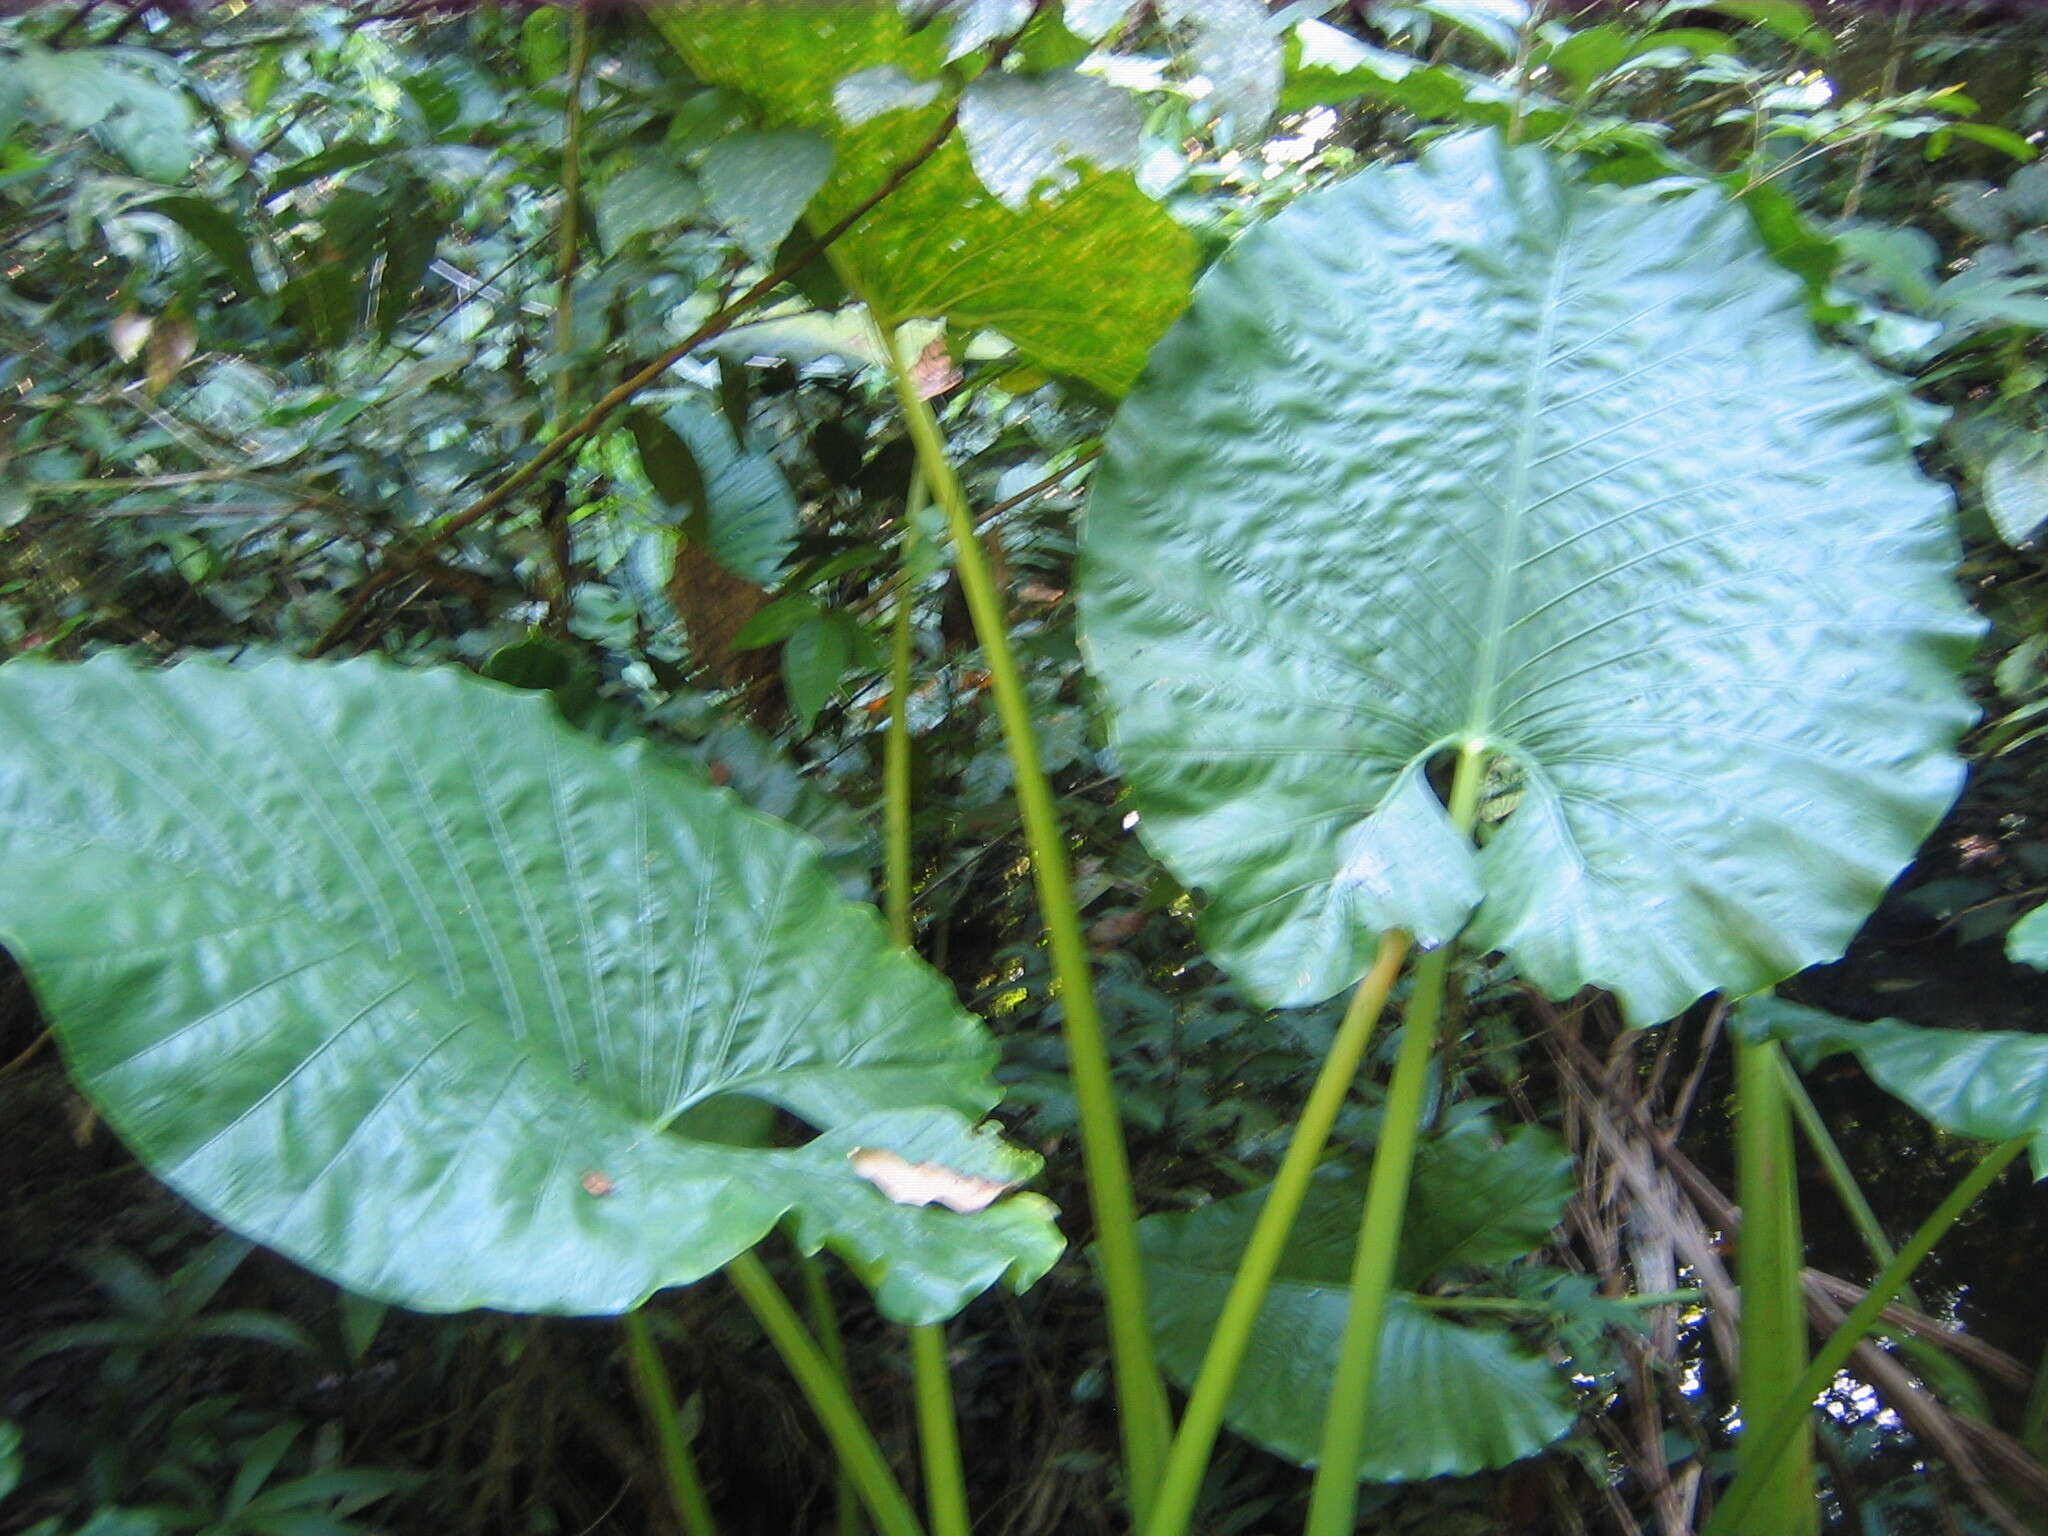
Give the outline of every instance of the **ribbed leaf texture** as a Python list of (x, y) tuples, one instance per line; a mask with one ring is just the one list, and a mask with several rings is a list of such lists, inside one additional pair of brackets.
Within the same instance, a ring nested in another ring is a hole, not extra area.
[[(0, 941), (21, 963), (82, 1087), (151, 1170), (209, 1214), (362, 1294), (419, 1308), (611, 1313), (715, 1270), (789, 1216), (800, 1244), (842, 1252), (901, 1320), (939, 1319), (1000, 1278), (1027, 1285), (1060, 1251), (1046, 1201), (1015, 1194), (975, 1217), (893, 1203), (855, 1173), (848, 1157), (865, 1146), (1006, 1183), (1029, 1176), (1038, 1160), (971, 1127), (993, 1100), (993, 1044), (932, 971), (890, 943), (877, 913), (841, 899), (810, 840), (638, 747), (608, 748), (564, 725), (548, 700), (451, 671), (405, 672), (374, 661), (140, 670), (110, 656), (76, 667), (16, 662), (0, 673)], [(761, 1149), (699, 1138), (737, 1095), (782, 1106), (822, 1133), (798, 1149)]]
[[(1113, 742), (1152, 848), (1206, 897), (1205, 942), (1250, 993), (1275, 1006), (1318, 1001), (1364, 973), (1380, 928), (1407, 927), (1428, 944), (1468, 931), (1554, 997), (1604, 985), (1639, 1023), (1668, 1018), (1710, 988), (1748, 993), (1840, 950), (1959, 788), (1953, 743), (1972, 715), (1954, 675), (1979, 629), (1951, 585), (1950, 496), (1914, 468), (1900, 428), (1898, 384), (1811, 333), (1797, 280), (1767, 259), (1739, 210), (1716, 194), (1589, 186), (1547, 153), (1482, 135), (1440, 143), (1416, 165), (1368, 172), (1306, 197), (1246, 237), (1212, 269), (1118, 414), (1085, 520), (1081, 590), (1086, 654), (1112, 705)], [(1509, 766), (1475, 856), (1453, 834), (1421, 771), (1437, 753), (1481, 739)]]

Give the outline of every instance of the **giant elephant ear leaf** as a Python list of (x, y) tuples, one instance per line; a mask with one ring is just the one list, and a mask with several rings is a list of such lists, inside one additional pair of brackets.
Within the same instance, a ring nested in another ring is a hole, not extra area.
[[(933, 972), (890, 943), (877, 913), (841, 900), (810, 840), (638, 747), (608, 748), (563, 724), (548, 701), (454, 672), (403, 672), (375, 662), (138, 670), (111, 656), (77, 667), (17, 663), (0, 670), (0, 940), (19, 960), (82, 1088), (153, 1172), (214, 1217), (362, 1294), (418, 1308), (610, 1313), (717, 1269), (789, 1216), (801, 1244), (841, 1251), (872, 1284), (885, 1311), (911, 1322), (943, 1318), (999, 1278), (1029, 1284), (1060, 1249), (1043, 1199), (1014, 1195), (971, 1217), (893, 1202), (858, 1172), (857, 1153), (878, 1150), (1004, 1187), (1031, 1175), (1037, 1160), (971, 1127), (992, 1101), (993, 1045)], [(706, 1110), (739, 1095), (783, 1107), (821, 1132), (804, 1147), (754, 1148), (698, 1138)]]
[[(1211, 271), (1118, 414), (1085, 519), (1081, 592), (1086, 653), (1112, 704), (1113, 742), (1151, 844), (1185, 883), (1207, 891), (1206, 943), (1261, 1001), (1298, 1005), (1330, 995), (1363, 973), (1384, 927), (1440, 943), (1470, 916), (1470, 941), (1504, 951), (1551, 996), (1608, 986), (1639, 1022), (1667, 1018), (1706, 990), (1753, 991), (1840, 950), (1955, 793), (1962, 773), (1951, 746), (1972, 715), (1954, 675), (1978, 628), (1953, 589), (1949, 494), (1915, 470), (1896, 424), (1896, 383), (1811, 334), (1799, 292), (1721, 195), (1589, 186), (1547, 153), (1482, 134), (1309, 195), (1245, 238)], [(1452, 831), (1424, 772), (1438, 754), (1474, 742), (1494, 753), (1515, 807), (1470, 849)]]
[[(1467, 1326), (1428, 1308), (1422, 1285), (1456, 1268), (1505, 1262), (1538, 1247), (1560, 1219), (1574, 1188), (1570, 1155), (1546, 1132), (1523, 1128), (1502, 1145), (1470, 1132), (1428, 1144), (1416, 1171), (1414, 1217), (1406, 1228), (1382, 1344), (1360, 1478), (1400, 1482), (1498, 1467), (1535, 1453), (1568, 1431), (1575, 1414), (1574, 1393), (1563, 1371), (1505, 1330)], [(1330, 1377), (1350, 1302), (1350, 1274), (1365, 1180), (1353, 1170), (1335, 1166), (1317, 1175), (1289, 1241), (1225, 1413), (1233, 1429), (1275, 1452), (1305, 1465), (1317, 1455)], [(1183, 1383), (1194, 1378), (1266, 1192), (1254, 1190), (1187, 1213), (1148, 1217), (1140, 1223), (1154, 1333), (1164, 1368)]]

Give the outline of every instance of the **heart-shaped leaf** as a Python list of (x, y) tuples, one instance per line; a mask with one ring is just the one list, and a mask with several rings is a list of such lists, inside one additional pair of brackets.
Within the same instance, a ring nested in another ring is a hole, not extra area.
[[(889, 942), (878, 914), (841, 900), (809, 840), (640, 748), (609, 749), (561, 722), (549, 700), (453, 672), (403, 672), (375, 662), (138, 670), (111, 656), (77, 667), (16, 663), (0, 672), (0, 941), (19, 959), (83, 1089), (149, 1167), (205, 1211), (361, 1294), (418, 1308), (610, 1313), (715, 1270), (792, 1213), (799, 1242), (844, 1253), (895, 1317), (922, 1322), (946, 1316), (998, 1278), (1029, 1284), (1059, 1252), (1046, 1202), (1021, 1194), (972, 1217), (891, 1202), (850, 1161), (869, 1148), (1006, 1186), (1030, 1175), (1037, 1160), (969, 1126), (993, 1101), (993, 1045), (933, 973)], [(691, 1117), (739, 1095), (781, 1106), (822, 1132), (803, 1147), (759, 1150), (691, 1136)]]
[[(1429, 1143), (1417, 1166), (1413, 1209), (1406, 1230), (1388, 1311), (1360, 1478), (1401, 1482), (1500, 1466), (1533, 1454), (1569, 1430), (1575, 1413), (1574, 1394), (1563, 1372), (1506, 1331), (1460, 1324), (1428, 1308), (1415, 1292), (1426, 1280), (1454, 1267), (1504, 1262), (1537, 1247), (1560, 1218), (1574, 1188), (1570, 1158), (1553, 1136), (1525, 1128), (1498, 1146), (1476, 1130)], [(1226, 1418), (1238, 1433), (1305, 1465), (1317, 1455), (1331, 1372), (1350, 1303), (1350, 1272), (1366, 1180), (1355, 1171), (1335, 1166), (1318, 1175), (1296, 1224), (1236, 1382)], [(1258, 1189), (1188, 1213), (1149, 1217), (1140, 1223), (1154, 1330), (1164, 1368), (1184, 1383), (1192, 1380), (1266, 1194)]]
[[(1380, 928), (1407, 927), (1425, 944), (1451, 937), (1474, 902), (1471, 942), (1504, 951), (1551, 996), (1604, 985), (1642, 1022), (1669, 1017), (1706, 990), (1754, 991), (1841, 949), (1959, 787), (1953, 742), (1972, 714), (1954, 675), (1979, 629), (1953, 589), (1949, 494), (1915, 470), (1898, 426), (1898, 385), (1811, 334), (1798, 284), (1761, 251), (1742, 211), (1711, 190), (1680, 196), (1583, 184), (1543, 150), (1506, 148), (1491, 133), (1441, 143), (1415, 166), (1367, 172), (1299, 201), (1220, 260), (1118, 414), (1085, 519), (1081, 587), (1086, 654), (1112, 705), (1113, 741), (1150, 843), (1186, 884), (1207, 891), (1206, 944), (1261, 1001), (1298, 1005), (1328, 996), (1364, 973)], [(1471, 742), (1499, 755), (1494, 805), (1519, 802), (1468, 851), (1422, 776), (1434, 758)]]
[(1746, 999), (1734, 1013), (1734, 1027), (1749, 1037), (1781, 1041), (1803, 1067), (1836, 1054), (1851, 1053), (1874, 1082), (1940, 1129), (1955, 1135), (1995, 1142), (2027, 1136), (2037, 1178), (2048, 1177), (2048, 1036), (2026, 1032), (1928, 1028), (1890, 1019), (1860, 1023), (1772, 996)]

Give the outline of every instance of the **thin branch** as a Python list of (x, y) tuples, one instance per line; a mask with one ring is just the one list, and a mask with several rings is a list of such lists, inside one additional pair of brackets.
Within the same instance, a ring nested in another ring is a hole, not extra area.
[(102, 0), (82, 0), (82, 2), (62, 24), (44, 42), (44, 46), (55, 47), (61, 44), (69, 34), (88, 18)]
[[(949, 111), (930, 138), (883, 181), (881, 185), (797, 255), (785, 261), (704, 322), (696, 330), (606, 394), (581, 417), (491, 490), (441, 521), (410, 554), (410, 561), (427, 557), (457, 535), (492, 514), (606, 422), (613, 413), (660, 380), (676, 362), (718, 335), (815, 259), (899, 187), (938, 150), (957, 124), (957, 110)], [(405, 566), (388, 567), (365, 582), (344, 612), (311, 647), (308, 655), (320, 657), (350, 635), (378, 595), (405, 575)]]

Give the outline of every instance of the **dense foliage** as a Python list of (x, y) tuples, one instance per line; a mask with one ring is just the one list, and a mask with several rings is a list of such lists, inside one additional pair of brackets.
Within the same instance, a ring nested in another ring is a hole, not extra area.
[[(1292, 1532), (1307, 1518), (1386, 1532), (1697, 1532), (1732, 1492), (1847, 1533), (2048, 1530), (2048, 1396), (2026, 1233), (2039, 1207), (2005, 1158), (2048, 1155), (2048, 420), (2048, 25), (2016, 8), (1920, 4), (963, 0), (937, 5), (157, 7), (86, 0), (0, 22), (0, 1139), (8, 1154), (0, 1530), (42, 1533), (699, 1530), (900, 1530), (874, 1480), (934, 1466), (932, 1370), (949, 1363), (978, 1531), (1126, 1531), (1147, 1514), (1150, 1349), (1195, 1425), (1243, 1256), (1272, 1280), (1213, 1396), (1225, 1434), (1170, 1461), (1201, 1533)], [(1970, 1169), (1980, 1203), (1837, 1374), (1818, 1345)], [(1809, 1348), (1822, 1359), (1812, 1451), (1758, 1452)], [(1332, 1366), (1360, 1371), (1358, 1444), (1332, 1456)], [(776, 1334), (781, 1281), (817, 1339)]]

